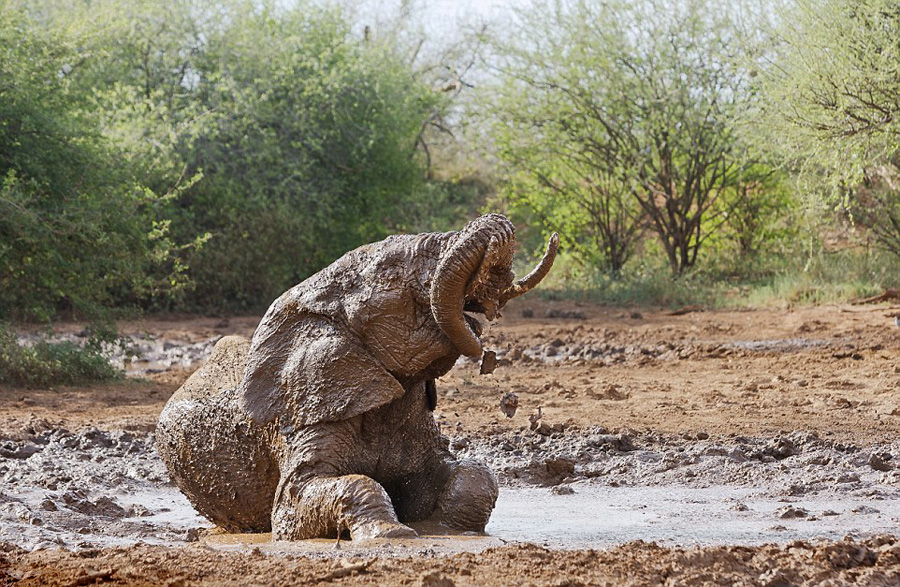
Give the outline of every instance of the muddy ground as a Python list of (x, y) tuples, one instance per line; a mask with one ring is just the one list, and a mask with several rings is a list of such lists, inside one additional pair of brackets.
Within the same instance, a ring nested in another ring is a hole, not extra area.
[[(320, 582), (429, 585), (506, 584), (899, 584), (900, 576), (900, 408), (900, 334), (893, 317), (900, 307), (879, 305), (682, 313), (522, 300), (486, 331), (486, 347), (497, 350), (498, 366), (492, 375), (478, 375), (478, 365), (463, 361), (439, 383), (436, 416), (455, 453), (487, 461), (501, 479), (501, 497), (485, 536), (448, 536), (424, 524), (419, 529), (424, 538), (365, 545), (311, 541), (297, 544), (273, 543), (266, 537), (217, 535), (170, 484), (152, 445), (155, 420), (165, 401), (223, 334), (252, 334), (255, 317), (150, 319), (122, 327), (132, 336), (133, 350), (115, 355), (133, 376), (126, 381), (87, 388), (33, 389), (0, 388), (0, 584), (306, 584)], [(60, 329), (61, 337), (79, 338), (77, 324)]]

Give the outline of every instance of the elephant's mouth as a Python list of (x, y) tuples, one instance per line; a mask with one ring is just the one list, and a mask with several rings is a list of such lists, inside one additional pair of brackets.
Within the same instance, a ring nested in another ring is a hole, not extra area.
[(466, 304), (463, 315), (468, 325), (474, 334), (478, 337), (480, 337), (483, 331), (482, 325), (478, 318), (467, 312), (478, 313), (484, 313), (484, 309), (477, 309), (471, 302)]
[(483, 301), (476, 299), (467, 299), (463, 308), (464, 312), (477, 313), (484, 315), (488, 321), (492, 321), (501, 316), (497, 301)]

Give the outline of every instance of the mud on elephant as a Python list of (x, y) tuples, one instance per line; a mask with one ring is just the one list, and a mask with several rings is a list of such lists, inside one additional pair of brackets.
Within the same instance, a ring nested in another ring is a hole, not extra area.
[(286, 292), (270, 306), (251, 340), (230, 336), (218, 342), (207, 364), (188, 379), (164, 407), (157, 429), (157, 446), (171, 476), (198, 511), (220, 527), (233, 532), (272, 532), (275, 539), (327, 537), (347, 532), (355, 539), (416, 535), (405, 523), (432, 517), (455, 529), (482, 531), (497, 499), (497, 482), (488, 468), (479, 462), (454, 459), (432, 416), (437, 398), (434, 380), (449, 371), (460, 355), (481, 356), (480, 323), (469, 314), (478, 313), (493, 321), (508, 300), (528, 291), (543, 279), (554, 261), (559, 238), (554, 234), (542, 261), (528, 276), (516, 282), (511, 267), (515, 244), (515, 229), (506, 217), (492, 213), (473, 220), (460, 231), (394, 236), (349, 252), (328, 267)]

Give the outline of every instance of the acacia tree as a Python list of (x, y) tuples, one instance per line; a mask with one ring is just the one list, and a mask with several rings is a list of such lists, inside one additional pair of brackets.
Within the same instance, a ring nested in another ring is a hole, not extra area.
[(538, 2), (518, 14), (520, 29), (530, 31), (527, 40), (496, 41), (501, 84), (492, 103), (500, 123), (494, 127), (501, 157), (512, 169), (509, 194), (541, 212), (550, 224), (579, 229), (573, 240), (595, 238), (608, 269), (619, 270), (645, 222), (658, 236), (675, 276), (694, 266), (702, 244), (715, 225), (716, 201), (744, 164), (733, 116), (750, 99), (743, 73), (735, 66), (732, 53), (737, 50), (734, 28), (722, 12), (702, 0), (625, 2), (582, 2)]
[(765, 100), (762, 121), (768, 132), (766, 140), (779, 146), (786, 159), (797, 164), (815, 181), (825, 180), (826, 190), (837, 197), (839, 204), (848, 207), (854, 217), (872, 230), (877, 242), (885, 249), (900, 254), (900, 191), (897, 181), (900, 146), (900, 27), (900, 4), (892, 0), (795, 0), (782, 10), (776, 30), (780, 41), (774, 48), (760, 82)]

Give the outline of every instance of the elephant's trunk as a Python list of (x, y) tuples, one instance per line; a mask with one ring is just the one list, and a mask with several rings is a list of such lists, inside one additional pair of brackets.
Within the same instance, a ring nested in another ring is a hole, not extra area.
[(500, 297), (500, 303), (501, 307), (509, 300), (524, 294), (538, 285), (549, 272), (554, 262), (558, 248), (559, 242), (558, 234), (554, 232), (550, 237), (547, 248), (543, 257), (539, 264), (527, 275), (523, 278), (519, 280), (502, 293)]
[(461, 231), (457, 240), (441, 258), (432, 277), (431, 292), (431, 311), (437, 323), (445, 334), (463, 355), (475, 357), (480, 356), (482, 352), (481, 342), (466, 321), (463, 311), (467, 290), (469, 283), (483, 263), (492, 237), (509, 243), (514, 236), (514, 227), (503, 215), (489, 214), (472, 221)]

